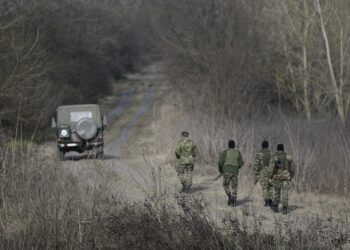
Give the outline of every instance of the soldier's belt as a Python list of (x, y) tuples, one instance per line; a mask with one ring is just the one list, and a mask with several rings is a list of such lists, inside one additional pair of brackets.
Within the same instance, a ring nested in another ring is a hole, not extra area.
[(274, 177), (273, 180), (282, 181), (288, 181), (291, 179), (288, 177)]

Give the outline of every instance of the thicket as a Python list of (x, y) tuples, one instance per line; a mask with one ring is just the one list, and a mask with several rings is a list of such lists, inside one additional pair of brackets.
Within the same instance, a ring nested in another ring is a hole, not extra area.
[(48, 127), (50, 117), (58, 105), (97, 102), (101, 96), (107, 95), (111, 89), (110, 83), (112, 79), (121, 78), (125, 72), (134, 70), (141, 61), (140, 52), (148, 46), (145, 40), (141, 41), (145, 29), (135, 28), (141, 26), (142, 15), (137, 15), (138, 2), (115, 0), (90, 1), (76, 0), (52, 1), (36, 0), (32, 1), (20, 0), (0, 0), (0, 120), (3, 127), (14, 128), (18, 120), (25, 131), (33, 132), (36, 127), (41, 128)]
[(266, 112), (277, 107), (281, 111), (287, 110), (303, 115), (309, 121), (320, 118), (337, 118), (344, 124), (347, 118), (349, 109), (349, 52), (348, 12), (350, 6), (348, 1), (321, 1), (317, 0), (283, 1), (266, 0), (260, 1), (220, 0), (188, 1), (182, 0), (174, 2), (153, 0), (154, 23), (159, 31), (159, 41), (169, 65), (169, 71), (176, 84), (190, 95), (189, 100), (195, 99), (205, 110), (209, 107), (213, 115), (225, 114), (228, 119), (244, 116), (251, 117), (251, 113)]

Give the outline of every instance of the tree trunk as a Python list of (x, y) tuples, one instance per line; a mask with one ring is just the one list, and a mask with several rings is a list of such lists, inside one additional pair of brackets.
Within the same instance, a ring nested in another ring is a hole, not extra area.
[(336, 103), (337, 112), (340, 119), (343, 124), (345, 123), (346, 116), (345, 111), (345, 107), (344, 103), (343, 96), (342, 86), (338, 86), (334, 71), (333, 66), (330, 49), (329, 41), (323, 17), (322, 11), (319, 0), (314, 0), (315, 6), (320, 18), (320, 23), (323, 39), (325, 44), (327, 60), (328, 65), (330, 74), (330, 79), (334, 90)]

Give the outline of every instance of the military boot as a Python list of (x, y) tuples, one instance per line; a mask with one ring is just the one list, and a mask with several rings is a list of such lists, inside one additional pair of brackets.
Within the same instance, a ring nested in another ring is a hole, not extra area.
[(265, 207), (269, 206), (269, 200), (265, 200), (265, 204), (264, 205)]
[(288, 214), (288, 207), (287, 206), (283, 206), (282, 211), (283, 214)]
[(273, 204), (272, 200), (270, 199), (268, 199), (268, 206), (271, 208)]
[(236, 207), (236, 197), (232, 197), (231, 207), (232, 205), (232, 207)]
[(232, 195), (231, 194), (227, 194), (228, 198), (228, 203), (227, 201), (228, 206), (231, 206), (232, 204)]
[(273, 204), (271, 208), (272, 208), (272, 209), (276, 214), (278, 211), (278, 204)]
[(190, 187), (186, 187), (185, 191), (186, 193), (190, 193), (191, 189)]
[(182, 184), (182, 188), (180, 192), (181, 193), (182, 193), (186, 192), (186, 188), (184, 184)]

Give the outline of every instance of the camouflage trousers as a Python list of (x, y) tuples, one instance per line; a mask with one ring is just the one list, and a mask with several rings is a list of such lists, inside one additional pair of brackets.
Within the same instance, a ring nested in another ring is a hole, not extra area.
[(264, 200), (267, 200), (272, 199), (273, 193), (273, 188), (271, 184), (269, 183), (269, 179), (268, 175), (260, 174), (259, 177), (259, 181), (262, 189), (263, 195)]
[(192, 186), (192, 175), (194, 167), (194, 165), (192, 164), (180, 164), (178, 167), (178, 175), (180, 179), (181, 183), (184, 187), (189, 188)]
[(238, 174), (224, 173), (223, 178), (223, 186), (226, 193), (228, 195), (232, 194), (233, 197), (237, 197), (238, 178)]
[(281, 199), (283, 206), (288, 206), (288, 194), (290, 181), (288, 180), (273, 180), (273, 203), (278, 205)]

